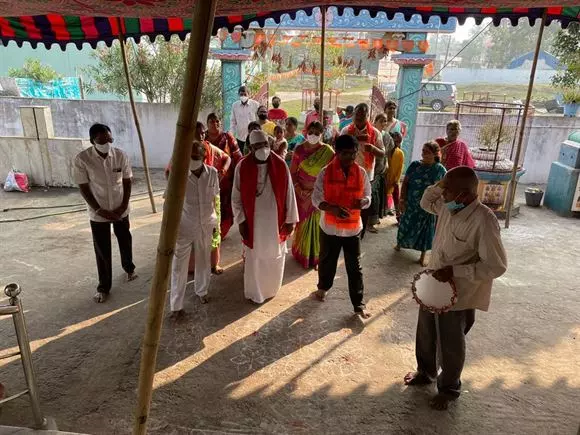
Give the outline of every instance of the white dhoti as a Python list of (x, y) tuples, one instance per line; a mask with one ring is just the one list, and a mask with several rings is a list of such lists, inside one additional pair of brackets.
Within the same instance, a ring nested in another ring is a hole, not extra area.
[(178, 311), (183, 309), (184, 300), (188, 277), (189, 256), (192, 250), (195, 258), (195, 272), (194, 291), (199, 297), (207, 295), (211, 280), (211, 235), (214, 228), (207, 228), (201, 231), (195, 231), (191, 229), (180, 229), (176, 243), (174, 257), (172, 265), (171, 291), (170, 300), (171, 311)]
[[(244, 292), (245, 298), (257, 303), (262, 303), (266, 300), (274, 297), (282, 286), (285, 266), (286, 246), (284, 242), (283, 254), (276, 258), (261, 258), (261, 255), (254, 249), (245, 248), (244, 287)], [(280, 248), (282, 252), (282, 245)]]

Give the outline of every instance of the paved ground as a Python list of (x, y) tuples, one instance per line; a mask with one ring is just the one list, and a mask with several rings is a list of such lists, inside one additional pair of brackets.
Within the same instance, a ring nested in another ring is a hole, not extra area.
[[(446, 413), (431, 411), (426, 404), (433, 388), (411, 389), (401, 386), (402, 376), (414, 367), (414, 332), (417, 308), (408, 287), (414, 273), (420, 270), (413, 252), (394, 253), (395, 229), (390, 221), (364, 243), (364, 267), (368, 304), (374, 315), (366, 326), (351, 317), (344, 270), (340, 268), (336, 287), (324, 305), (309, 298), (317, 280), (314, 272), (306, 273), (289, 259), (283, 288), (275, 299), (258, 308), (244, 302), (238, 237), (229, 237), (224, 243), (223, 263), (228, 272), (212, 282), (212, 303), (201, 306), (189, 292), (186, 321), (177, 327), (164, 324), (150, 424), (151, 434), (234, 433), (335, 433), (479, 434), (500, 433), (537, 434), (576, 434), (580, 420), (580, 345), (580, 299), (577, 276), (580, 254), (580, 222), (523, 206), (523, 212), (503, 234), (510, 261), (509, 272), (496, 283), (490, 313), (480, 313), (469, 337), (462, 398)], [(0, 241), (2, 248), (1, 284), (14, 281), (21, 283), (44, 412), (56, 418), (61, 430), (100, 434), (126, 434), (131, 428), (142, 335), (161, 215), (149, 215), (148, 200), (135, 201), (132, 219), (136, 262), (141, 277), (133, 283), (124, 283), (119, 263), (115, 261), (115, 288), (108, 304), (96, 305), (91, 301), (96, 275), (89, 229), (84, 212), (13, 223), (0, 223)], [(0, 208), (79, 202), (77, 191), (53, 191), (28, 194), (0, 194)], [(3, 407), (0, 425), (25, 425), (31, 421), (26, 398)], [(18, 360), (2, 360), (0, 379), (12, 393), (24, 384)], [(0, 318), (1, 348), (15, 346), (11, 321)], [(0, 219), (39, 215), (46, 210), (0, 212)]]

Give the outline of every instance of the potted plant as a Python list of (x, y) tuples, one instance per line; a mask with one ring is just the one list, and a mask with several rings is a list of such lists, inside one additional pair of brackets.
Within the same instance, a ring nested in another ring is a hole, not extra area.
[(580, 89), (568, 88), (563, 90), (562, 96), (564, 109), (564, 116), (573, 117), (577, 116), (578, 109), (580, 106)]
[(515, 130), (514, 126), (503, 125), (495, 121), (488, 121), (478, 129), (477, 135), (478, 143), (480, 146), (480, 150), (485, 151), (495, 151), (498, 145), (502, 145), (508, 143), (512, 140)]

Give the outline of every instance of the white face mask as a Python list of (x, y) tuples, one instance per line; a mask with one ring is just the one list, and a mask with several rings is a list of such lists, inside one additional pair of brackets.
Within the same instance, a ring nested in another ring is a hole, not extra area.
[(249, 97), (247, 96), (240, 96), (240, 98), (241, 102), (245, 104), (248, 101)]
[(102, 144), (97, 144), (95, 143), (94, 145), (97, 151), (101, 153), (102, 154), (107, 154), (110, 150), (110, 143)]
[(310, 144), (314, 145), (318, 143), (319, 143), (321, 136), (319, 135), (312, 134), (308, 134), (307, 136), (307, 140)]
[(270, 155), (271, 149), (267, 147), (263, 147), (265, 148), (261, 148), (255, 151), (255, 157), (260, 161), (266, 161)]
[(203, 163), (203, 161), (199, 160), (191, 160), (190, 163), (190, 170), (192, 171), (196, 171), (202, 167)]

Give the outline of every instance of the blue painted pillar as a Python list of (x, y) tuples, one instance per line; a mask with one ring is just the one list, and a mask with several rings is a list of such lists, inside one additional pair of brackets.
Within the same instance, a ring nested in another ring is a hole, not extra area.
[(223, 116), (223, 124), (225, 128), (230, 129), (230, 118), (232, 105), (238, 98), (238, 89), (245, 81), (245, 67), (244, 62), (251, 59), (251, 51), (241, 47), (241, 31), (235, 29), (234, 36), (238, 32), (236, 39), (238, 42), (232, 39), (232, 34), (228, 34), (223, 41), (220, 49), (214, 49), (210, 50), (210, 58), (222, 61), (221, 62), (222, 96)]
[[(398, 111), (397, 118), (407, 125), (407, 135), (403, 141), (402, 148), (405, 154), (405, 168), (411, 162), (413, 150), (421, 85), (424, 66), (430, 63), (436, 57), (433, 55), (426, 55), (417, 50), (417, 52), (404, 53), (392, 56), (393, 61), (400, 66), (398, 75), (396, 92), (398, 101)], [(408, 34), (406, 39), (420, 40), (425, 39), (426, 34)]]

